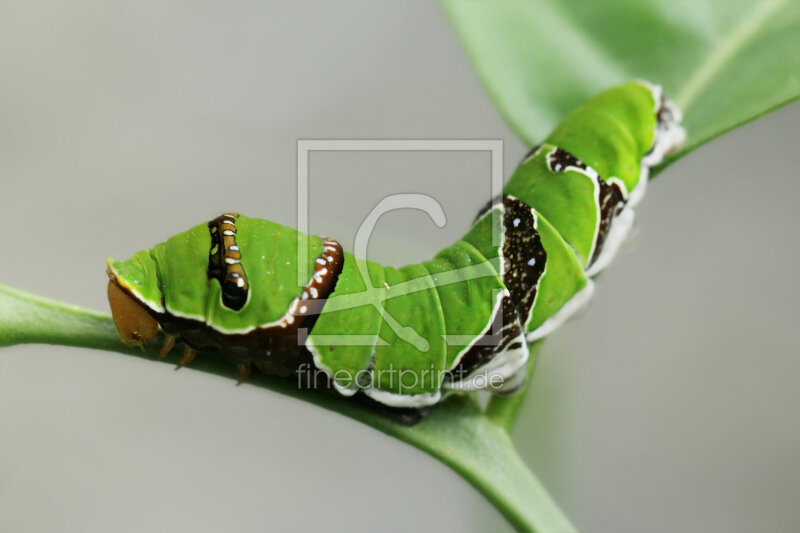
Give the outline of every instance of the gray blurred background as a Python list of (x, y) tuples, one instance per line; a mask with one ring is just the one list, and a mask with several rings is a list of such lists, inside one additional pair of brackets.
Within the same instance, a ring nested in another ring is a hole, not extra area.
[[(137, 2), (30, 3), (5, 0), (0, 7), (0, 214), (0, 282), (96, 309), (106, 310), (104, 258), (123, 257), (229, 209), (295, 226), (295, 152), (297, 138), (503, 138), (507, 176), (526, 149), (505, 126), (474, 77), (452, 32), (434, 3), (389, 3)], [(678, 162), (654, 182), (641, 209), (637, 238), (602, 277), (591, 311), (548, 339), (514, 437), (522, 454), (582, 532), (787, 532), (800, 530), (800, 455), (798, 306), (800, 254), (795, 250), (800, 192), (797, 168), (800, 104), (794, 104), (713, 142)], [(0, 358), (0, 531), (302, 531), (313, 527), (336, 531), (509, 531), (503, 517), (460, 477), (421, 452), (346, 418), (250, 385), (117, 354), (52, 346), (3, 348)], [(378, 199), (395, 192), (426, 192), (443, 203), (449, 223), (440, 231), (420, 212), (394, 212), (382, 219), (370, 248), (370, 258), (397, 265), (425, 258), (460, 236), (488, 196), (489, 156), (476, 153), (316, 153), (310, 163), (312, 230), (351, 243), (354, 229)]]

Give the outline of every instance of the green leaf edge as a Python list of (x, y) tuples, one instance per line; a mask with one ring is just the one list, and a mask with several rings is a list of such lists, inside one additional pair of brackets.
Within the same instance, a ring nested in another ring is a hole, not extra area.
[[(466, 31), (459, 22), (459, 18), (455, 11), (455, 4), (457, 0), (439, 0), (440, 8), (456, 34), (460, 43), (466, 54), (470, 64), (481, 84), (495, 107), (517, 137), (529, 146), (535, 146), (541, 139), (530, 139), (523, 126), (497, 93), (494, 85), (487, 82), (488, 75), (474, 48), (472, 40), (467, 38)], [(800, 99), (800, 94), (795, 94), (790, 97), (734, 122), (719, 129), (709, 136), (697, 137), (688, 132), (687, 143), (678, 151), (666, 157), (663, 162), (651, 169), (649, 179), (653, 179), (674, 162), (691, 152), (722, 135), (782, 107)], [(680, 101), (686, 95), (682, 92), (677, 97), (676, 103), (683, 108), (687, 102)], [(775, 10), (788, 2), (782, 0), (773, 2)]]

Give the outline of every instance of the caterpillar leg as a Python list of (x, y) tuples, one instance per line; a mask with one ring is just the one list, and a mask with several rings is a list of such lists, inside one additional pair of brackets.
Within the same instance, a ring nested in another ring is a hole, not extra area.
[(248, 379), (250, 375), (252, 367), (249, 363), (245, 364), (237, 364), (238, 375), (237, 380), (237, 386), (240, 385)]
[(503, 381), (502, 385), (498, 389), (493, 389), (493, 393), (504, 396), (512, 394), (520, 390), (526, 381), (526, 365), (523, 365), (507, 379)]
[(355, 398), (387, 418), (398, 424), (408, 427), (413, 427), (423, 420), (426, 416), (432, 412), (433, 406), (420, 407), (416, 408), (412, 407), (392, 407), (371, 398), (365, 394), (357, 394)]
[(163, 360), (169, 353), (173, 348), (178, 335), (166, 334), (164, 340), (164, 342), (161, 348), (158, 356), (159, 360)]
[(195, 358), (197, 354), (197, 350), (186, 345), (183, 354), (176, 367), (175, 370), (177, 370), (191, 363)]

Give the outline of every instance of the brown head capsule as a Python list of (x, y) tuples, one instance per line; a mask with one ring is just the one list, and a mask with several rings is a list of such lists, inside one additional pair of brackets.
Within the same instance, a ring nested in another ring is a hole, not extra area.
[(142, 346), (145, 341), (149, 341), (156, 337), (159, 327), (158, 323), (148, 312), (144, 307), (126, 292), (121, 289), (115, 280), (110, 279), (108, 285), (108, 297), (114, 323), (122, 341), (129, 346)]

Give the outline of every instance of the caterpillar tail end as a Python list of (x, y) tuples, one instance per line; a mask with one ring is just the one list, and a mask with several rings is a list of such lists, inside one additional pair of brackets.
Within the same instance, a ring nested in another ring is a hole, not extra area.
[(684, 145), (686, 138), (686, 131), (681, 125), (683, 117), (681, 111), (675, 103), (664, 95), (660, 86), (649, 85), (653, 92), (657, 107), (655, 110), (657, 118), (656, 132), (652, 149), (642, 160), (642, 164), (651, 168), (661, 163), (665, 157), (674, 153)]

